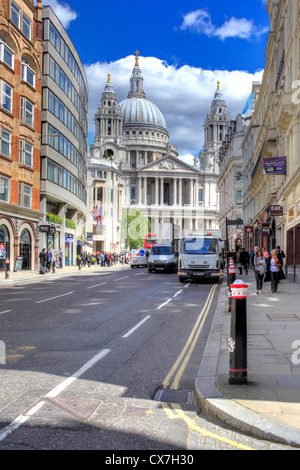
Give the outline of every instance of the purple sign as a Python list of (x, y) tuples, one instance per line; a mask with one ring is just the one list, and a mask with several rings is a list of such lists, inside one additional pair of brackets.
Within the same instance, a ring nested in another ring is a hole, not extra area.
[(264, 161), (264, 175), (286, 175), (286, 157), (276, 157), (272, 158), (265, 158)]

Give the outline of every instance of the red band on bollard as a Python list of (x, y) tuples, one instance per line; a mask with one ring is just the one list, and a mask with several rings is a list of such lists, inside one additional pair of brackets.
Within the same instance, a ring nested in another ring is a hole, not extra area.
[(243, 372), (247, 372), (247, 369), (230, 369), (232, 368), (228, 369), (231, 371), (229, 372), (237, 372), (238, 373)]

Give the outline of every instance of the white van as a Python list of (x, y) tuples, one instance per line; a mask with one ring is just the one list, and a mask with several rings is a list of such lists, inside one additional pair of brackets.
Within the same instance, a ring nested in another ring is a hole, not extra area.
[(167, 271), (177, 272), (178, 260), (177, 254), (173, 252), (171, 245), (155, 245), (151, 248), (148, 260), (148, 272), (151, 273), (158, 270)]
[(138, 267), (147, 267), (146, 249), (138, 249), (140, 250), (135, 249), (131, 251), (131, 258), (130, 265), (131, 263), (131, 268)]

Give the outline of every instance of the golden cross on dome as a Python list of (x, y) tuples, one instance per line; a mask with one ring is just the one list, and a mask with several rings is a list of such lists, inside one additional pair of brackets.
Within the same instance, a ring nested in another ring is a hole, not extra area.
[(220, 81), (217, 81), (217, 90), (220, 90)]
[(112, 74), (108, 73), (108, 83), (111, 83), (111, 75)]
[(136, 57), (136, 60), (135, 65), (138, 66), (139, 64), (139, 55), (140, 53), (137, 49), (135, 53)]

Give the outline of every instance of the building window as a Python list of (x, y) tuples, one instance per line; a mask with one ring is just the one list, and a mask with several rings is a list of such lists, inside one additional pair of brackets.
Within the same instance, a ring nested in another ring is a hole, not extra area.
[(3, 128), (1, 130), (1, 154), (11, 158), (11, 132), (8, 131)]
[(20, 121), (26, 123), (29, 127), (34, 127), (34, 105), (24, 97), (20, 97)]
[(13, 69), (14, 67), (14, 52), (9, 46), (6, 40), (1, 36), (0, 37), (0, 61), (4, 62), (5, 63), (10, 67)]
[(204, 190), (200, 189), (198, 191), (198, 200), (199, 202), (203, 202), (203, 191)]
[(33, 87), (35, 87), (35, 73), (32, 68), (31, 68), (29, 63), (26, 59), (22, 58), (21, 65), (21, 79), (27, 82)]
[(19, 183), (18, 188), (18, 203), (19, 207), (22, 207), (22, 183)]
[(242, 166), (238, 166), (237, 168), (236, 166), (236, 182), (242, 182), (243, 178), (242, 171)]
[(242, 190), (237, 190), (236, 193), (236, 205), (238, 206), (242, 206), (243, 200), (243, 194)]
[(30, 40), (31, 40), (31, 22), (29, 18), (23, 13), (23, 19), (22, 30), (25, 36)]
[(32, 189), (30, 186), (24, 185), (24, 191), (23, 204), (24, 208), (26, 208), (31, 209), (32, 205)]
[(9, 202), (9, 179), (1, 175), (0, 176), (0, 201), (3, 202)]
[(2, 95), (1, 102), (2, 108), (11, 113), (12, 113), (13, 93), (13, 88), (9, 85), (6, 82), (2, 81)]
[(20, 9), (12, 0), (11, 5), (11, 19), (14, 24), (19, 28), (20, 28)]
[(19, 151), (19, 163), (27, 166), (32, 168), (33, 166), (33, 146), (27, 142), (22, 140), (20, 140)]

